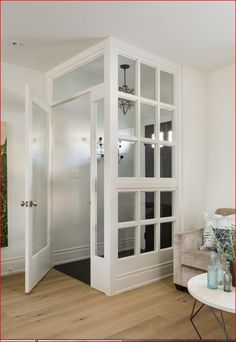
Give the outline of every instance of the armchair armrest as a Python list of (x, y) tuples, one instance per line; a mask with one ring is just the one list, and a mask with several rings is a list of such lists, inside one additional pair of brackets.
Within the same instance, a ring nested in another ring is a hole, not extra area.
[(190, 231), (177, 234), (175, 234), (174, 239), (174, 246), (180, 247), (182, 252), (186, 250), (193, 250), (199, 249), (200, 245), (201, 247), (202, 241), (203, 229), (197, 229), (199, 230)]
[(177, 234), (174, 235), (174, 252), (173, 250), (174, 256), (174, 283), (177, 284), (182, 285), (183, 283), (182, 269), (181, 258), (182, 253), (186, 251), (187, 250), (197, 250), (201, 246), (202, 240), (203, 229), (197, 229), (199, 230), (190, 231)]

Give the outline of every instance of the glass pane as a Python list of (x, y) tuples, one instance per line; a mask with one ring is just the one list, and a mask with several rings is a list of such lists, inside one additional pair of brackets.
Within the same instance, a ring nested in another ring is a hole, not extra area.
[(121, 177), (134, 177), (135, 175), (135, 155), (136, 143), (122, 140), (118, 143), (118, 176)]
[(136, 90), (135, 89), (135, 60), (133, 60), (123, 56), (118, 56), (118, 90), (125, 93), (131, 94), (135, 94)]
[(140, 193), (141, 197), (141, 209), (140, 207), (141, 213), (141, 218), (142, 220), (147, 219), (151, 219), (155, 218), (155, 193), (153, 192), (142, 192)]
[(161, 108), (160, 111), (160, 134), (159, 138), (160, 140), (172, 142), (173, 140), (172, 124), (173, 118), (173, 111), (171, 110)]
[(103, 148), (104, 140), (104, 99), (97, 101), (96, 119), (97, 117), (97, 130), (96, 134), (98, 138), (97, 143), (103, 146), (99, 146), (99, 153), (97, 150), (97, 222), (95, 235), (96, 243), (95, 253), (97, 256), (104, 257), (104, 152)]
[(104, 82), (104, 57), (102, 56), (98, 58), (75, 69), (58, 78), (53, 81), (53, 100), (55, 101), (60, 100), (73, 95), (78, 92), (99, 84)]
[(154, 139), (155, 137), (154, 133), (155, 131), (155, 107), (145, 104), (141, 104), (140, 123), (141, 123), (140, 127), (141, 131), (140, 134), (141, 136), (146, 138), (150, 138)]
[(125, 222), (132, 221), (136, 220), (136, 193), (134, 192), (119, 192), (118, 195), (118, 222)]
[(172, 147), (166, 146), (161, 146), (160, 149), (160, 177), (165, 178), (171, 178), (172, 176)]
[(160, 213), (161, 217), (168, 217), (172, 216), (172, 192), (169, 191), (165, 191), (160, 193)]
[(160, 71), (160, 100), (161, 102), (173, 105), (173, 75), (169, 73), (162, 71)]
[(32, 207), (33, 215), (33, 229), (32, 233), (33, 247), (33, 255), (38, 252), (48, 244), (48, 224), (47, 220), (48, 216), (48, 182), (49, 144), (49, 127), (47, 119), (48, 117), (47, 113), (40, 107), (37, 104), (33, 103), (32, 114), (32, 169), (33, 173), (32, 194), (32, 200), (37, 202), (37, 207)]
[(148, 66), (144, 64), (141, 64), (141, 97), (145, 97), (146, 98), (155, 100), (156, 99), (155, 82), (155, 68)]
[(155, 225), (144, 225), (140, 227), (140, 235), (141, 233), (140, 240), (140, 252), (143, 253), (154, 251), (154, 240), (155, 242), (154, 235)]
[(161, 223), (160, 226), (160, 247), (161, 249), (171, 247), (172, 245), (172, 222), (169, 222), (165, 223)]
[(118, 229), (118, 258), (121, 258), (133, 255), (135, 254), (135, 232), (136, 228), (134, 227), (128, 227), (130, 228), (126, 228)]
[(52, 197), (53, 203), (52, 207), (53, 213), (53, 220), (54, 242), (57, 249), (88, 245), (90, 238), (90, 163), (91, 159), (90, 148), (91, 143), (90, 130), (90, 95), (88, 94), (53, 108), (53, 138), (54, 142), (53, 147), (53, 172)]
[(143, 177), (154, 177), (155, 175), (155, 151), (156, 145), (154, 144), (140, 143), (140, 176)]
[[(122, 134), (130, 136), (135, 136), (136, 134), (136, 128), (135, 130), (136, 122), (136, 109), (135, 102), (119, 98), (118, 105), (118, 122), (119, 134)], [(129, 107), (129, 108), (126, 113), (125, 109)]]

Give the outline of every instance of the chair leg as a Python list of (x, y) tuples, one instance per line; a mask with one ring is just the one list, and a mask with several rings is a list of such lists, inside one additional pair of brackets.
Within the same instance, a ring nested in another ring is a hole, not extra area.
[(176, 289), (179, 291), (184, 291), (187, 289), (185, 287), (178, 284), (175, 284)]

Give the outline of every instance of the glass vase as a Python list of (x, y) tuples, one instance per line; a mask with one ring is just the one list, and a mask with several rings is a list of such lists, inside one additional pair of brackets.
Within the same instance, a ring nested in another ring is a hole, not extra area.
[(217, 255), (215, 252), (211, 252), (210, 255), (210, 261), (207, 272), (207, 285), (209, 289), (217, 289), (218, 287), (218, 274), (217, 259)]
[(235, 266), (235, 261), (231, 261), (230, 264), (230, 270), (232, 277), (232, 284), (235, 288), (235, 268), (236, 264)]
[(218, 270), (218, 289), (223, 290), (224, 280), (224, 273), (221, 257), (219, 254), (217, 257), (217, 265), (216, 263)]

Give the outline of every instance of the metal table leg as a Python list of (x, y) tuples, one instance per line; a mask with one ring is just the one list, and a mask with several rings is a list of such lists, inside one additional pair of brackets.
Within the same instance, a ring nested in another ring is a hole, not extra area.
[[(212, 307), (208, 306), (207, 306), (212, 313), (215, 318), (219, 324), (223, 331), (225, 336), (226, 340), (230, 340), (230, 338), (228, 332), (227, 332), (224, 320), (222, 311), (218, 310), (220, 311), (220, 319), (217, 315), (215, 311)], [(201, 306), (197, 309), (195, 310), (197, 302), (197, 300), (195, 299), (192, 310), (190, 318), (190, 320), (194, 328), (198, 335), (199, 339), (202, 339), (202, 337), (199, 332), (194, 322), (193, 323), (193, 319), (200, 311), (205, 305), (206, 304), (201, 304)]]
[(216, 313), (212, 307), (208, 306), (210, 310), (214, 316), (221, 327), (225, 335), (226, 340), (229, 340), (230, 338), (226, 329), (225, 323), (224, 320), (222, 311), (220, 311), (220, 315), (221, 317), (219, 318)]
[(197, 300), (195, 299), (192, 310), (190, 318), (190, 320), (193, 326), (199, 337), (199, 339), (203, 339), (202, 338), (195, 324), (194, 325), (193, 319), (200, 311), (204, 305), (203, 303), (195, 312), (195, 308), (196, 306)]

